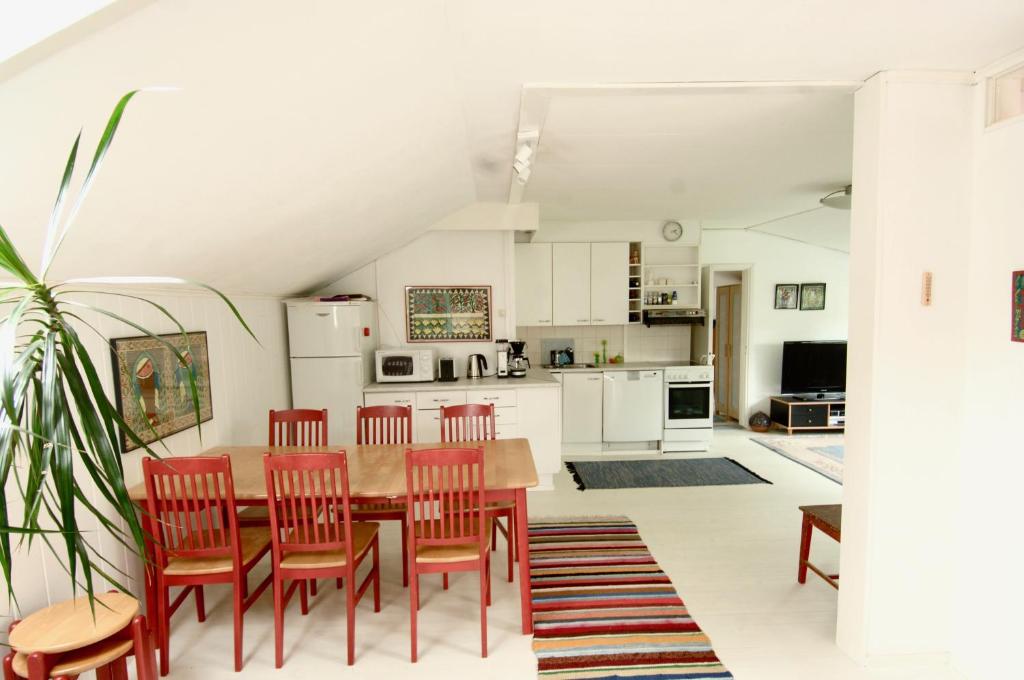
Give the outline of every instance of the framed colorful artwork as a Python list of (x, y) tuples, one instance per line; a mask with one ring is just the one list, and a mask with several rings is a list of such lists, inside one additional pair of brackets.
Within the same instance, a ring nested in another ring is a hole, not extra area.
[(406, 304), (407, 338), (409, 343), (426, 342), (457, 342), (488, 341), (492, 340), (491, 313), (491, 286), (406, 286)]
[(774, 308), (777, 309), (794, 310), (798, 308), (799, 284), (777, 284), (775, 288), (775, 301)]
[(824, 310), (826, 297), (826, 283), (808, 283), (800, 285), (800, 310)]
[[(197, 425), (190, 387), (189, 372), (195, 378), (199, 399), (200, 423), (213, 419), (207, 334), (201, 331), (184, 334), (173, 334), (158, 336), (173, 347), (184, 357), (186, 364), (182, 365), (172, 351), (163, 343), (152, 337), (145, 336), (111, 339), (111, 346), (115, 390), (116, 406), (122, 417), (143, 442), (147, 444)], [(128, 452), (141, 447), (126, 438), (122, 431), (121, 436), (122, 451)]]
[(1011, 297), (1012, 301), (1011, 326), (1011, 340), (1015, 342), (1024, 342), (1024, 270), (1019, 270), (1012, 273)]

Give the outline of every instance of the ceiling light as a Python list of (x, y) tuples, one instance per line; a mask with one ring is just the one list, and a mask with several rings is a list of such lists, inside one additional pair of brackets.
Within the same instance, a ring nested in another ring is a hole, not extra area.
[(524, 185), (528, 182), (531, 172), (530, 167), (525, 167), (521, 170), (517, 170), (517, 180), (519, 184)]
[(851, 206), (852, 198), (852, 185), (846, 185), (843, 189), (832, 192), (818, 200), (822, 206), (838, 209), (849, 210)]

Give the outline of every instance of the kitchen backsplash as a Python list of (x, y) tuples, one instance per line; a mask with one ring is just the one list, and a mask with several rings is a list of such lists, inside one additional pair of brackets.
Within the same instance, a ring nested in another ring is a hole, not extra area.
[(517, 328), (518, 339), (528, 342), (526, 353), (534, 368), (549, 363), (549, 356), (545, 356), (543, 349), (544, 341), (561, 338), (571, 339), (575, 347), (575, 360), (580, 363), (592, 362), (594, 353), (601, 351), (601, 340), (608, 340), (607, 351), (609, 358), (622, 353), (626, 361), (661, 361), (688, 360), (690, 356), (690, 344), (691, 328), (687, 326), (648, 327), (640, 325), (618, 326), (523, 327)]

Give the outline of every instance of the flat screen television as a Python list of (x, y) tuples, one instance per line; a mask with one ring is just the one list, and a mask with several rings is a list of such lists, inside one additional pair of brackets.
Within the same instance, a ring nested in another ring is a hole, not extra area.
[(809, 395), (845, 393), (846, 385), (847, 341), (788, 341), (783, 344), (782, 378), (781, 390), (783, 394)]

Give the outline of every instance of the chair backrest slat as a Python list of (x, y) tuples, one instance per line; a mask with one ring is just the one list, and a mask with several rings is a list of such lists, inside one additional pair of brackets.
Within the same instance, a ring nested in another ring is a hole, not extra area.
[(419, 544), (430, 545), (480, 544), (482, 550), (486, 549), (484, 494), (484, 456), (482, 448), (443, 448), (445, 449), (406, 450), (407, 508), (409, 526), (419, 527), (414, 540)]
[(494, 404), (469, 404), (446, 407), (442, 406), (440, 410), (441, 436), (441, 442), (466, 442), (492, 440), (496, 439), (496, 430)]
[(269, 427), (268, 446), (297, 446), (304, 447), (327, 446), (327, 410), (301, 409), (269, 410)]
[(299, 453), (275, 456), (268, 453), (264, 455), (264, 466), (267, 488), (273, 550), (278, 561), (289, 553), (345, 549), (349, 565), (353, 564), (351, 550), (351, 521), (347, 459), (344, 451), (327, 453)]
[(412, 406), (385, 405), (383, 406), (357, 407), (356, 419), (357, 423), (357, 444), (362, 445), (395, 444), (407, 444), (412, 442)]
[(155, 524), (155, 547), (158, 566), (165, 567), (169, 558), (213, 558), (229, 556), (236, 560), (240, 558), (240, 545), (230, 460), (227, 456), (215, 457), (186, 457), (157, 460), (150, 458), (143, 458), (143, 474), (147, 495), (147, 511)]

